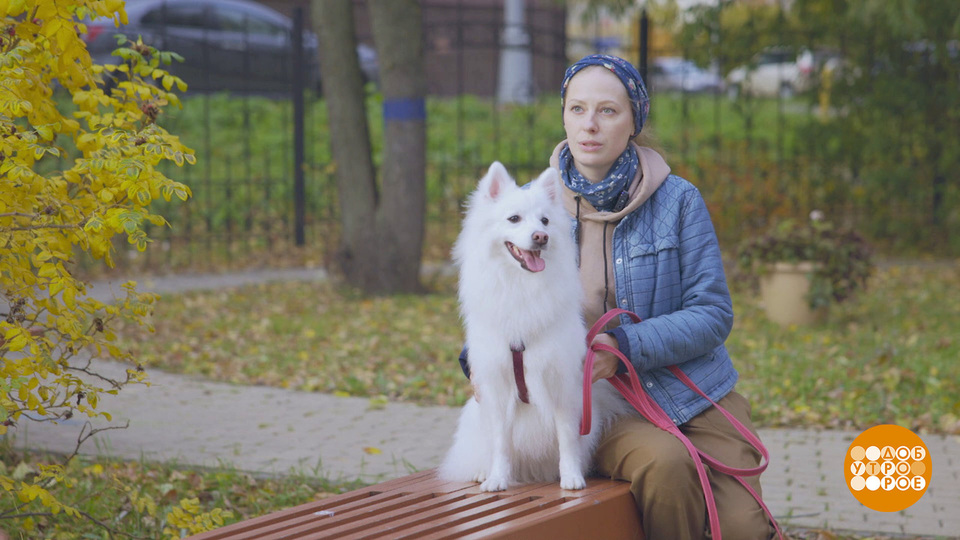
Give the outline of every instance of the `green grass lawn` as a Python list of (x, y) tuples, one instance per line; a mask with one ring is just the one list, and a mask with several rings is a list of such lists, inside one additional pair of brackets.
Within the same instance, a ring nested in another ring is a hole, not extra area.
[(756, 304), (742, 294), (735, 296), (738, 318), (728, 345), (741, 375), (740, 390), (752, 399), (755, 416), (762, 427), (797, 426), (862, 429), (881, 423), (899, 424), (919, 432), (960, 434), (960, 363), (960, 264), (940, 266), (905, 265), (882, 268), (871, 278), (868, 291), (849, 303), (833, 307), (828, 321), (818, 326), (781, 328), (765, 319)]
[[(470, 391), (456, 360), (463, 340), (452, 281), (436, 283), (431, 295), (368, 298), (324, 283), (276, 283), (212, 292), (197, 292), (162, 298), (153, 317), (154, 335), (136, 328), (119, 328), (120, 344), (149, 368), (180, 372), (225, 381), (438, 405), (462, 405)], [(791, 426), (862, 429), (880, 423), (896, 423), (922, 432), (960, 433), (960, 363), (960, 269), (955, 265), (902, 265), (882, 268), (875, 273), (865, 294), (844, 305), (833, 307), (826, 322), (815, 326), (782, 328), (766, 319), (750, 292), (734, 289), (736, 323), (727, 344), (741, 377), (738, 389), (752, 400), (755, 420), (762, 427)]]

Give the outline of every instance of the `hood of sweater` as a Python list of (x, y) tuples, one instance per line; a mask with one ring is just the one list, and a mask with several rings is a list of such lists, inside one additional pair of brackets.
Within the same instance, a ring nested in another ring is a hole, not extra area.
[[(579, 235), (580, 273), (584, 294), (583, 317), (589, 327), (609, 309), (616, 306), (613, 266), (610, 262), (612, 258), (612, 237), (614, 228), (624, 217), (643, 205), (664, 182), (672, 171), (662, 156), (653, 149), (637, 146), (632, 141), (640, 159), (636, 176), (630, 183), (628, 204), (619, 212), (598, 211), (590, 203), (568, 188), (563, 188), (563, 200), (565, 208), (571, 216), (578, 218), (580, 230)], [(559, 168), (559, 153), (567, 141), (562, 141), (554, 150), (550, 160), (550, 167)], [(617, 324), (615, 319), (608, 328)]]

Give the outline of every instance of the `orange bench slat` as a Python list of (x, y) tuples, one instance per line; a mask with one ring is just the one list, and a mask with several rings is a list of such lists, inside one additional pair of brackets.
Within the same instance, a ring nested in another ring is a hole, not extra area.
[(615, 540), (642, 538), (638, 516), (627, 483), (590, 477), (586, 489), (573, 491), (562, 490), (557, 483), (521, 485), (498, 493), (483, 493), (475, 483), (445, 482), (437, 478), (435, 469), (411, 475), (237, 523), (189, 538), (196, 540), (285, 540), (335, 539), (343, 540), (412, 538), (430, 540), (461, 538), (521, 538), (533, 540), (559, 540), (590, 537)]

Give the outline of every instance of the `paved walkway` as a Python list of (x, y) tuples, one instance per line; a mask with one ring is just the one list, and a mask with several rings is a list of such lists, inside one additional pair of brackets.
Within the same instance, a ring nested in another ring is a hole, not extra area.
[[(368, 400), (262, 387), (235, 386), (154, 371), (150, 371), (151, 386), (130, 386), (115, 396), (103, 396), (100, 409), (113, 413), (113, 423), (97, 422), (95, 427), (122, 426), (129, 420), (128, 429), (104, 431), (82, 447), (83, 452), (132, 459), (175, 460), (184, 465), (214, 467), (222, 464), (260, 473), (304, 472), (334, 479), (362, 479), (373, 483), (437, 465), (450, 442), (459, 411), (448, 407), (424, 407), (400, 403), (372, 406)], [(783, 525), (901, 535), (928, 535), (960, 539), (960, 437), (922, 436), (932, 456), (933, 479), (923, 498), (909, 509), (895, 513), (874, 512), (857, 502), (846, 487), (843, 474), (843, 457), (857, 432), (773, 429), (759, 431), (771, 454), (771, 465), (763, 476), (764, 498)], [(140, 289), (161, 292), (239, 285), (273, 279), (324, 279), (318, 270), (289, 271), (142, 280)], [(25, 422), (13, 433), (19, 446), (57, 451), (71, 451), (84, 424), (75, 418), (58, 426)], [(125, 368), (115, 363), (100, 362), (98, 367), (107, 372)], [(99, 296), (112, 288), (98, 283), (93, 292)]]

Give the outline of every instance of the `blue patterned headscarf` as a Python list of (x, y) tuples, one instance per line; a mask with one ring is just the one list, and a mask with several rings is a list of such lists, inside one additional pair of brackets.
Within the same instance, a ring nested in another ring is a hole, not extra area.
[(650, 100), (641, 76), (635, 67), (629, 62), (621, 58), (610, 55), (595, 54), (587, 56), (567, 68), (562, 84), (561, 93), (561, 99), (562, 111), (565, 106), (565, 96), (568, 85), (572, 77), (584, 68), (589, 66), (596, 65), (602, 66), (617, 75), (626, 89), (633, 108), (635, 129), (630, 138), (634, 137), (640, 133), (648, 115), (650, 106)]
[[(618, 212), (627, 204), (629, 198), (628, 191), (630, 182), (634, 177), (639, 166), (639, 158), (635, 149), (630, 144), (614, 163), (604, 179), (597, 183), (592, 183), (577, 170), (568, 144), (561, 151), (559, 157), (561, 175), (565, 185), (573, 191), (580, 194), (598, 210)], [(634, 129), (631, 138), (639, 134), (649, 113), (650, 101), (645, 86), (639, 73), (633, 65), (621, 58), (609, 55), (596, 54), (585, 57), (572, 65), (566, 70), (561, 89), (561, 105), (564, 110), (566, 90), (572, 77), (586, 67), (594, 65), (602, 66), (617, 75), (626, 89), (634, 114)]]

